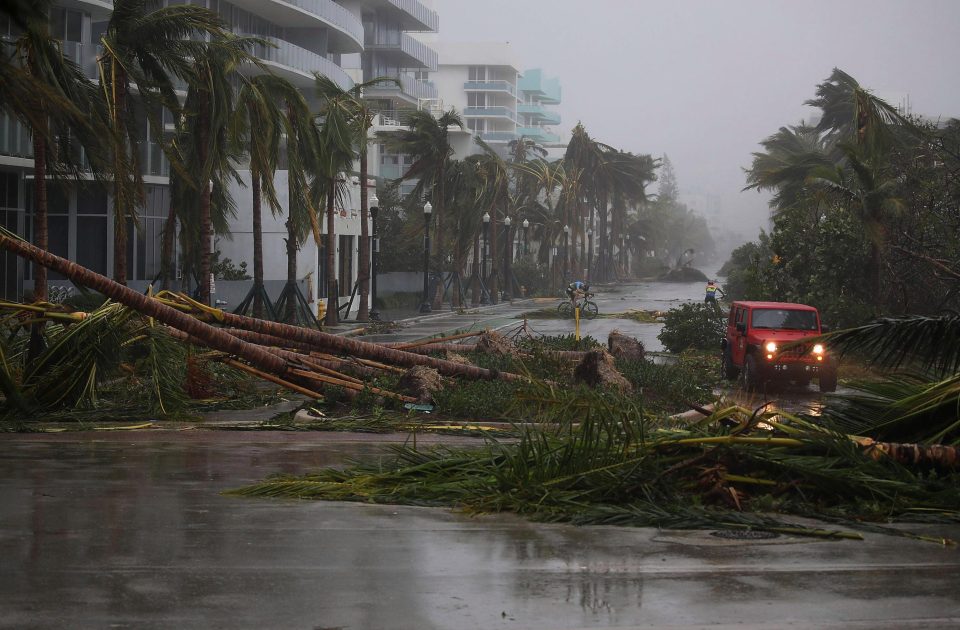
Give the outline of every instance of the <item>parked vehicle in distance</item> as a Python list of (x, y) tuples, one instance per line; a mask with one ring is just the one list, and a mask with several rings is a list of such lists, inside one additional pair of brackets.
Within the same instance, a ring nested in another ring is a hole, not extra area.
[(758, 389), (768, 382), (792, 381), (804, 386), (817, 378), (820, 392), (834, 392), (837, 385), (837, 367), (823, 343), (803, 343), (803, 339), (816, 337), (828, 331), (821, 325), (818, 310), (808, 305), (781, 302), (735, 301), (731, 306), (724, 339), (721, 343), (722, 376), (730, 381), (741, 375), (746, 389)]

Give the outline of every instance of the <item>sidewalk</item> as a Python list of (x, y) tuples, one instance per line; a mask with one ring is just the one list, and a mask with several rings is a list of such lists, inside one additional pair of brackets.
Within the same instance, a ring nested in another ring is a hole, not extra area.
[[(488, 306), (468, 307), (460, 311), (449, 310), (449, 306), (445, 306), (444, 310), (425, 314), (413, 314), (408, 318), (393, 320), (403, 327), (392, 333), (364, 335), (361, 340), (372, 342), (408, 342), (428, 337), (489, 328), (494, 329), (507, 325), (512, 322), (520, 323), (518, 317), (524, 313), (540, 308), (542, 303), (552, 303), (557, 301), (553, 298), (525, 298)], [(347, 321), (327, 330), (335, 334), (344, 334), (369, 324), (361, 322)]]

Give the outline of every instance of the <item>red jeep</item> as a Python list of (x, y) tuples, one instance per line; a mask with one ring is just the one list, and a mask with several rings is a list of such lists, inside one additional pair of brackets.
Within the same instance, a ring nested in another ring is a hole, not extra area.
[(813, 378), (817, 378), (820, 392), (834, 392), (837, 384), (837, 368), (822, 343), (792, 343), (805, 338), (817, 336), (826, 331), (821, 325), (816, 308), (795, 303), (746, 301), (736, 301), (731, 306), (725, 337), (721, 344), (722, 354), (722, 373), (726, 379), (733, 380), (742, 372), (744, 383), (748, 389), (759, 389), (764, 383), (775, 380), (784, 381), (790, 380), (806, 386)]

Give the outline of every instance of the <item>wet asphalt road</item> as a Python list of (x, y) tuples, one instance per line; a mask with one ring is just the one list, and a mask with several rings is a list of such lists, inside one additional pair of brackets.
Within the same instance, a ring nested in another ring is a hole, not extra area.
[[(221, 495), (221, 491), (280, 472), (299, 473), (357, 458), (378, 458), (392, 436), (194, 431), (155, 431), (131, 433), (5, 435), (0, 465), (0, 628), (292, 628), (391, 629), (756, 628), (887, 628), (960, 626), (960, 597), (955, 586), (960, 554), (955, 548), (868, 533), (865, 541), (816, 541), (787, 537), (756, 541), (724, 541), (704, 532), (534, 524), (511, 516), (471, 517), (444, 509), (241, 498)], [(960, 527), (930, 530), (960, 538)]]
[[(151, 431), (3, 435), (0, 456), (0, 628), (280, 628), (407, 629), (729, 627), (865, 628), (960, 627), (960, 596), (956, 588), (960, 557), (957, 548), (867, 533), (865, 541), (815, 541), (785, 537), (767, 541), (725, 541), (704, 532), (533, 524), (508, 516), (474, 518), (444, 509), (238, 498), (220, 492), (279, 473), (300, 474), (353, 459), (376, 460), (403, 435), (155, 430)], [(625, 285), (597, 296), (601, 311), (665, 310), (685, 299), (699, 299), (700, 284), (690, 285)], [(463, 328), (517, 326), (516, 314), (542, 305), (529, 302), (483, 311), (441, 315), (409, 324), (403, 333), (411, 338)], [(584, 333), (604, 340), (608, 325), (638, 336), (652, 349), (658, 325), (601, 319), (585, 323)], [(780, 393), (790, 404), (815, 406), (820, 397), (813, 389)], [(569, 320), (530, 320), (538, 331), (562, 335), (573, 327)], [(927, 531), (960, 540), (960, 527), (930, 527)], [(470, 443), (461, 439), (421, 436), (418, 442)]]

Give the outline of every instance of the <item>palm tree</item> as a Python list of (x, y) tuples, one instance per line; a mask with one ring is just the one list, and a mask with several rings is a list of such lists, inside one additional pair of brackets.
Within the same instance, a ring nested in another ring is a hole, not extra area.
[[(185, 148), (190, 158), (187, 171), (195, 178), (194, 185), (199, 194), (197, 206), (199, 229), (199, 300), (209, 305), (211, 296), (210, 291), (213, 226), (211, 211), (211, 198), (214, 188), (224, 197), (217, 206), (221, 214), (233, 205), (226, 197), (228, 188), (226, 178), (235, 173), (231, 163), (230, 144), (231, 118), (234, 114), (235, 91), (232, 85), (233, 79), (244, 80), (237, 70), (242, 64), (257, 62), (248, 51), (257, 39), (226, 34), (222, 39), (216, 39), (195, 59), (189, 78), (189, 87), (184, 107), (188, 123), (185, 139), (188, 144)], [(226, 224), (225, 217), (220, 216), (218, 222), (223, 229)]]
[[(401, 176), (401, 180), (419, 180), (408, 198), (409, 204), (416, 204), (430, 192), (436, 224), (436, 259), (443, 260), (444, 235), (443, 228), (447, 198), (445, 190), (446, 175), (453, 151), (449, 138), (449, 129), (456, 126), (464, 129), (463, 121), (453, 108), (436, 118), (428, 111), (419, 110), (412, 113), (408, 122), (408, 130), (398, 133), (386, 133), (378, 135), (391, 152), (410, 155), (414, 161), (407, 171)], [(434, 299), (433, 308), (438, 311), (441, 307), (442, 289), (440, 285)]]
[(511, 181), (509, 165), (486, 143), (478, 137), (474, 139), (483, 152), (468, 159), (473, 165), (483, 184), (480, 200), (482, 205), (490, 215), (489, 234), (489, 245), (492, 256), (488, 288), (491, 295), (491, 301), (496, 305), (499, 301), (499, 263), (501, 259), (498, 244), (498, 218), (502, 211), (503, 218), (508, 216), (513, 205), (513, 198), (511, 194)]
[[(34, 96), (28, 96), (16, 89), (19, 82), (12, 77), (13, 69), (3, 73), (12, 79), (1, 92), (6, 96), (3, 106), (30, 128), (33, 142), (34, 176), (34, 241), (40, 249), (48, 249), (47, 192), (48, 172), (57, 178), (70, 174), (78, 178), (83, 168), (79, 148), (85, 148), (91, 164), (97, 165), (99, 139), (102, 134), (97, 134), (96, 90), (78, 67), (63, 55), (60, 42), (49, 34), (49, 21), (45, 14), (35, 19), (29, 11), (22, 19), (25, 28), (16, 42), (17, 51), (22, 61), (20, 68), (22, 84)], [(47, 300), (47, 269), (35, 264), (34, 277), (34, 298), (39, 301)], [(45, 11), (49, 2), (41, 2)]]
[(284, 125), (284, 109), (280, 104), (290, 102), (301, 102), (296, 109), (304, 111), (307, 107), (302, 95), (296, 87), (288, 81), (271, 74), (261, 74), (243, 82), (238, 93), (231, 123), (232, 129), (230, 135), (235, 142), (244, 143), (249, 162), (252, 200), (253, 272), (254, 285), (251, 290), (253, 317), (263, 318), (266, 295), (264, 285), (262, 218), (261, 208), (264, 198), (273, 215), (278, 216), (282, 210), (276, 194), (274, 178), (279, 163)]
[[(139, 148), (145, 131), (137, 127), (135, 111), (139, 105), (145, 114), (148, 126), (155, 138), (163, 138), (163, 129), (159, 114), (164, 107), (174, 112), (180, 111), (173, 78), (185, 79), (190, 76), (193, 60), (202, 58), (207, 45), (202, 37), (222, 38), (225, 34), (222, 23), (216, 13), (203, 8), (189, 5), (179, 5), (159, 8), (150, 0), (114, 0), (111, 16), (100, 42), (104, 51), (98, 58), (100, 84), (109, 122), (111, 138), (114, 216), (114, 280), (125, 285), (127, 278), (126, 247), (128, 225), (136, 220), (136, 208), (143, 204), (144, 192)], [(138, 93), (137, 102), (132, 98), (131, 84), (135, 85)]]
[(904, 205), (897, 194), (897, 181), (889, 168), (890, 151), (916, 133), (914, 126), (888, 104), (872, 95), (842, 70), (835, 69), (830, 77), (817, 87), (817, 97), (805, 103), (822, 109), (822, 118), (816, 127), (803, 126), (783, 128), (762, 143), (765, 152), (755, 153), (752, 166), (747, 172), (748, 188), (775, 190), (771, 205), (779, 212), (819, 205), (824, 195), (833, 198), (833, 206), (853, 212), (864, 227), (870, 252), (867, 275), (876, 314), (880, 313), (883, 300), (882, 284), (883, 252), (887, 219)]
[(322, 75), (316, 75), (315, 81), (319, 95), (328, 101), (334, 99), (344, 104), (347, 108), (351, 124), (357, 140), (359, 165), (361, 220), (361, 231), (359, 247), (360, 271), (359, 269), (360, 297), (357, 321), (365, 321), (369, 319), (370, 242), (369, 238), (367, 181), (368, 177), (368, 152), (369, 132), (373, 125), (376, 112), (368, 101), (363, 98), (363, 90), (370, 87), (386, 84), (400, 85), (399, 80), (389, 77), (379, 77), (344, 90), (331, 79)]

